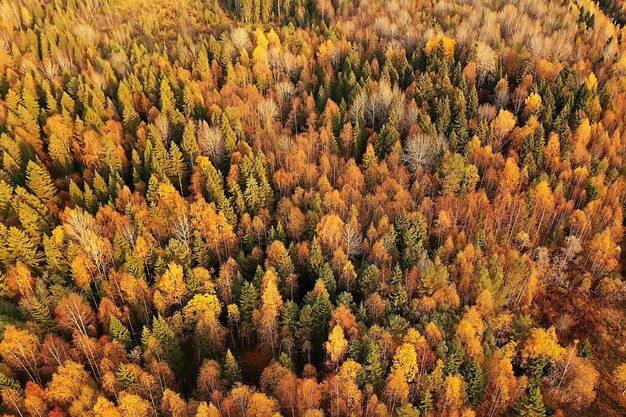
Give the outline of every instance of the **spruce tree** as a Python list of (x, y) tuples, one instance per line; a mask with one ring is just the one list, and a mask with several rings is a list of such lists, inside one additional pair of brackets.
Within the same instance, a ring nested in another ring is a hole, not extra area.
[(109, 333), (113, 339), (121, 343), (124, 347), (129, 348), (131, 345), (131, 338), (130, 333), (124, 324), (115, 316), (111, 316), (109, 328)]
[(465, 383), (465, 390), (470, 404), (475, 406), (479, 405), (482, 401), (485, 388), (485, 384), (482, 367), (480, 365), (477, 361), (472, 361), (463, 367), (461, 372)]
[(136, 379), (131, 367), (128, 365), (123, 363), (119, 365), (119, 366), (115, 374), (118, 382), (120, 386), (124, 389), (128, 389), (134, 387), (136, 383)]
[(444, 371), (445, 375), (454, 375), (459, 372), (461, 364), (463, 363), (464, 357), (464, 352), (461, 343), (457, 338), (451, 343), (449, 344)]
[(183, 370), (184, 358), (183, 352), (182, 352), (178, 338), (165, 319), (160, 314), (154, 321), (152, 330), (154, 335), (160, 343), (162, 348), (166, 355), (169, 364), (177, 375), (182, 375)]
[(408, 297), (403, 280), (403, 276), (402, 271), (398, 265), (395, 266), (391, 279), (392, 289), (389, 299), (390, 306), (392, 311), (397, 314), (401, 314), (405, 311), (408, 304)]
[(321, 295), (316, 296), (312, 306), (313, 322), (312, 334), (314, 347), (316, 347), (318, 352), (321, 352), (323, 344), (327, 339), (332, 310), (332, 305), (328, 297), (320, 294)]
[(48, 332), (54, 328), (54, 322), (51, 315), (49, 308), (46, 303), (34, 298), (31, 305), (31, 314), (33, 319), (39, 326), (44, 333)]
[(259, 298), (259, 294), (258, 290), (255, 285), (250, 282), (246, 281), (243, 285), (240, 295), (239, 300), (239, 307), (241, 320), (244, 322), (251, 323), (253, 311), (258, 307), (260, 303)]
[(362, 382), (369, 383), (373, 388), (375, 392), (380, 393), (382, 388), (385, 371), (385, 366), (382, 360), (378, 347), (374, 342), (370, 342), (367, 351), (367, 353), (363, 367), (363, 373)]
[(546, 408), (544, 404), (539, 384), (532, 383), (523, 396), (518, 400), (513, 408), (513, 414), (520, 417), (545, 417), (547, 414)]
[(180, 149), (176, 143), (172, 142), (170, 146), (170, 175), (175, 181), (179, 187), (180, 192), (183, 193), (183, 180), (186, 175), (186, 166), (183, 157), (182, 153)]
[(226, 379), (230, 386), (234, 385), (236, 382), (240, 382), (242, 377), (241, 374), (241, 370), (237, 361), (233, 355), (230, 349), (228, 349), (224, 360), (223, 373), (225, 379)]
[(328, 262), (324, 262), (322, 266), (319, 268), (318, 277), (320, 279), (324, 282), (324, 285), (331, 297), (334, 297), (337, 288), (336, 281), (334, 277), (333, 272)]
[(423, 415), (427, 415), (433, 411), (434, 409), (432, 394), (430, 389), (431, 388), (427, 386), (426, 390), (425, 388), (424, 394), (420, 403), (419, 409), (420, 411)]

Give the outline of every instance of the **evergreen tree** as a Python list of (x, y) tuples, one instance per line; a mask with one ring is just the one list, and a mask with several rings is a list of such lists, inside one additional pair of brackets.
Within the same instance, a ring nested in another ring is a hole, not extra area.
[(480, 365), (477, 361), (472, 361), (463, 367), (461, 372), (465, 383), (465, 390), (470, 404), (476, 406), (481, 403), (485, 389), (485, 384), (482, 367)]
[(532, 384), (525, 393), (516, 403), (513, 408), (513, 414), (520, 417), (545, 417), (547, 414), (546, 408), (543, 402), (543, 399), (539, 384)]
[(237, 361), (233, 355), (230, 349), (228, 349), (224, 360), (223, 373), (226, 380), (230, 386), (234, 385), (236, 382), (240, 382), (242, 377), (241, 374), (241, 370)]
[(183, 194), (183, 180), (186, 175), (186, 168), (182, 153), (176, 143), (172, 141), (170, 148), (170, 163), (171, 175), (176, 181), (179, 187), (179, 189)]
[(181, 375), (184, 370), (183, 363), (184, 365), (184, 356), (178, 338), (165, 319), (160, 314), (154, 321), (152, 330), (154, 335), (160, 343), (162, 348), (166, 355), (169, 364), (177, 375)]
[(364, 268), (358, 277), (358, 284), (359, 288), (364, 295), (367, 296), (373, 293), (378, 289), (380, 277), (380, 272), (377, 266), (372, 264)]
[(332, 305), (328, 297), (328, 296), (322, 295), (316, 296), (312, 306), (313, 322), (312, 335), (313, 339), (313, 343), (317, 353), (321, 354), (323, 343), (328, 339), (329, 324), (331, 317), (332, 309)]
[(318, 278), (323, 281), (325, 286), (331, 297), (334, 297), (336, 290), (337, 284), (336, 286), (336, 281), (334, 277), (333, 272), (328, 262), (324, 262), (319, 270), (318, 274)]
[(321, 267), (324, 262), (324, 259), (322, 254), (321, 247), (316, 236), (315, 235), (311, 244), (311, 249), (309, 259), (309, 264), (313, 272), (317, 273), (318, 269)]
[(454, 375), (458, 373), (463, 362), (464, 358), (464, 351), (460, 341), (457, 339), (453, 339), (455, 340), (448, 344), (449, 346), (446, 358), (446, 361), (444, 371), (445, 375)]
[(374, 148), (377, 156), (382, 160), (392, 149), (396, 142), (399, 142), (400, 136), (398, 132), (392, 123), (386, 123), (381, 129), (374, 143)]
[(364, 365), (363, 364), (362, 382), (370, 384), (377, 393), (380, 393), (382, 388), (385, 371), (385, 366), (382, 360), (379, 349), (375, 343), (371, 342), (368, 347)]
[(33, 161), (29, 161), (27, 166), (26, 181), (27, 186), (31, 192), (45, 202), (60, 203), (56, 192), (56, 188), (48, 171)]
[(128, 389), (134, 387), (136, 384), (136, 379), (132, 369), (129, 365), (123, 363), (119, 365), (119, 366), (115, 374), (118, 382), (122, 389)]
[(403, 280), (402, 270), (400, 269), (399, 265), (396, 265), (391, 278), (392, 290), (389, 296), (389, 301), (391, 309), (394, 313), (398, 314), (402, 314), (406, 310), (408, 303), (408, 297)]
[(109, 328), (109, 333), (113, 339), (121, 343), (124, 347), (129, 348), (131, 345), (131, 338), (130, 333), (124, 324), (115, 316), (111, 316)]
[(240, 295), (239, 300), (239, 307), (241, 319), (244, 322), (251, 323), (253, 311), (260, 306), (259, 292), (256, 286), (250, 282), (246, 281), (243, 285)]
[(54, 328), (54, 323), (49, 309), (46, 303), (34, 298), (32, 302), (31, 309), (31, 313), (33, 320), (37, 323), (44, 333), (48, 332)]
[(430, 389), (429, 384), (426, 384), (426, 389), (424, 390), (424, 394), (421, 401), (420, 402), (419, 410), (423, 415), (427, 415), (433, 411), (434, 409), (432, 394)]

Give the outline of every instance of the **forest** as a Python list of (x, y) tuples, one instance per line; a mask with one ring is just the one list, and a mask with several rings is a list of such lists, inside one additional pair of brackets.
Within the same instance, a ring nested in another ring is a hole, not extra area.
[(0, 0), (0, 417), (614, 417), (626, 415), (626, 286), (625, 281), (626, 119), (626, 2), (620, 0), (23, 0)]

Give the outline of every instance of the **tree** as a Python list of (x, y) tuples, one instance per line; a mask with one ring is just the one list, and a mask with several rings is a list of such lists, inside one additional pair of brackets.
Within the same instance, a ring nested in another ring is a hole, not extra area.
[(183, 315), (187, 323), (192, 323), (195, 325), (196, 345), (199, 349), (212, 353), (217, 353), (222, 352), (226, 330), (220, 323), (219, 318), (222, 308), (219, 300), (215, 294), (196, 294), (187, 304), (183, 310)]
[(4, 359), (13, 369), (22, 370), (26, 373), (31, 380), (41, 383), (39, 368), (39, 360), (38, 355), (40, 344), (38, 337), (26, 330), (19, 330), (11, 324), (5, 328), (2, 340), (0, 343), (0, 354)]
[(404, 147), (403, 160), (411, 172), (415, 173), (422, 166), (425, 170), (430, 171), (436, 164), (436, 158), (438, 154), (445, 142), (443, 135), (431, 135), (419, 132), (410, 134), (405, 143)]
[(239, 366), (235, 358), (231, 352), (228, 348), (224, 362), (223, 371), (225, 378), (231, 386), (236, 383), (241, 381), (241, 371)]
[(626, 392), (626, 364), (621, 364), (614, 370), (613, 375), (613, 376), (618, 387), (621, 391), (623, 396)]
[(343, 330), (341, 326), (335, 325), (332, 331), (329, 335), (328, 340), (325, 344), (326, 351), (330, 359), (334, 366), (338, 366), (339, 363), (343, 358), (347, 351), (348, 343), (345, 339)]
[(396, 350), (393, 360), (391, 371), (401, 370), (405, 378), (408, 383), (414, 382), (419, 370), (417, 354), (413, 345), (408, 343), (402, 343)]
[(90, 375), (84, 369), (82, 365), (68, 360), (58, 368), (57, 372), (53, 374), (52, 379), (48, 384), (46, 390), (46, 397), (54, 404), (61, 406), (69, 406), (72, 402), (80, 397), (84, 390), (88, 389), (95, 390), (96, 385)]
[(124, 347), (129, 348), (131, 344), (131, 338), (130, 333), (125, 325), (116, 317), (112, 315), (109, 327), (109, 333), (111, 337), (121, 343)]
[(44, 202), (59, 203), (59, 201), (56, 190), (51, 177), (48, 171), (33, 161), (29, 161), (27, 166), (26, 181), (27, 186), (32, 193), (38, 197)]
[(398, 368), (392, 371), (387, 380), (384, 394), (390, 408), (392, 414), (398, 405), (408, 400), (409, 388), (406, 378), (402, 369)]
[(124, 392), (120, 395), (119, 406), (123, 416), (132, 417), (145, 417), (149, 416), (150, 404), (144, 399), (137, 395)]
[(55, 320), (60, 329), (66, 330), (71, 333), (76, 332), (82, 335), (87, 336), (95, 335), (96, 330), (95, 325), (95, 315), (90, 305), (78, 294), (72, 293), (60, 300), (55, 310)]
[(176, 374), (182, 374), (183, 368), (184, 356), (180, 346), (180, 342), (177, 336), (171, 328), (166, 319), (159, 315), (153, 322), (151, 331), (145, 326), (142, 335), (142, 342), (144, 346), (145, 355), (149, 357), (153, 355), (157, 357), (164, 357), (170, 365)]
[(513, 409), (514, 414), (518, 416), (533, 417), (546, 417), (546, 411), (539, 385), (537, 384), (532, 384), (523, 396), (518, 400)]
[(323, 217), (318, 224), (317, 229), (317, 235), (319, 242), (324, 249), (331, 253), (337, 250), (343, 244), (344, 223), (339, 216), (332, 214)]
[(408, 304), (408, 297), (403, 280), (402, 271), (398, 265), (395, 268), (391, 278), (392, 290), (391, 294), (389, 296), (389, 300), (390, 306), (393, 312), (402, 315), (405, 311)]
[(258, 325), (259, 338), (270, 348), (273, 355), (278, 344), (278, 320), (283, 309), (283, 301), (277, 287), (277, 278), (272, 268), (265, 272), (261, 292), (261, 305), (259, 309), (254, 312), (254, 318)]
[(485, 389), (485, 384), (482, 367), (480, 365), (477, 361), (470, 361), (467, 365), (462, 368), (462, 373), (465, 384), (465, 390), (469, 403), (475, 406), (480, 405), (482, 401)]
[(526, 359), (533, 358), (543, 358), (553, 363), (554, 363), (560, 360), (565, 356), (566, 350), (558, 344), (555, 329), (551, 328), (547, 330), (539, 328), (536, 328), (531, 330), (530, 336), (526, 342), (526, 344), (522, 353), (522, 357)]

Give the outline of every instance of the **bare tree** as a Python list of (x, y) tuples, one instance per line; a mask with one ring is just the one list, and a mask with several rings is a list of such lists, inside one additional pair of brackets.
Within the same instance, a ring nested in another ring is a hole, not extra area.
[(437, 155), (440, 150), (445, 143), (445, 138), (441, 135), (430, 135), (422, 133), (416, 133), (418, 134), (413, 134), (408, 137), (404, 148), (403, 159), (404, 162), (411, 171), (414, 172), (421, 166), (428, 170), (432, 169), (435, 164)]
[(210, 159), (214, 166), (219, 166), (223, 160), (224, 152), (224, 136), (220, 129), (213, 127), (209, 127), (208, 123), (204, 120), (199, 122), (197, 133), (197, 141), (202, 153)]
[(480, 87), (485, 81), (489, 80), (492, 74), (496, 71), (497, 67), (497, 55), (493, 49), (488, 45), (483, 42), (478, 42), (477, 45), (476, 56), (477, 64), (478, 86)]
[(164, 144), (167, 146), (169, 145), (170, 133), (170, 123), (167, 117), (163, 114), (159, 114), (154, 121), (154, 125), (159, 133)]
[(270, 99), (265, 99), (259, 102), (257, 106), (257, 110), (262, 124), (267, 130), (278, 114), (278, 107), (273, 99), (269, 98)]

